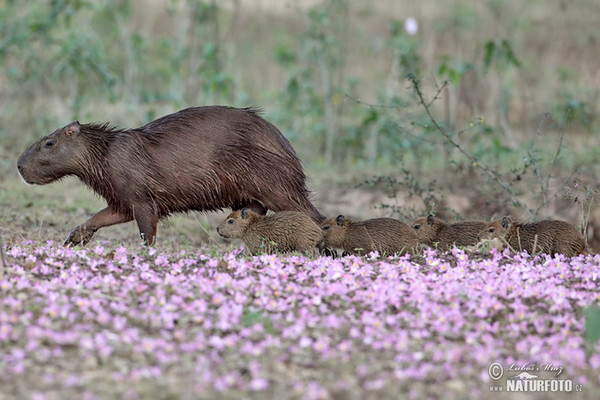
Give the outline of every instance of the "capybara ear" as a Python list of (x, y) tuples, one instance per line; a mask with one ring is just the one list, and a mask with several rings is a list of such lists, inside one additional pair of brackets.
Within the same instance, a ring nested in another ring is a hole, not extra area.
[(79, 134), (80, 132), (80, 124), (77, 120), (73, 122), (67, 127), (65, 134), (66, 133), (67, 136), (75, 136)]
[(345, 219), (344, 215), (338, 215), (336, 219), (336, 221), (337, 225), (342, 226), (344, 223)]
[(248, 208), (243, 208), (241, 211), (241, 215), (242, 219), (247, 219), (250, 209)]
[(434, 221), (434, 215), (430, 214), (429, 214), (427, 218), (427, 223), (428, 225), (432, 225)]
[(501, 224), (503, 228), (509, 228), (512, 222), (510, 217), (503, 217), (501, 223)]

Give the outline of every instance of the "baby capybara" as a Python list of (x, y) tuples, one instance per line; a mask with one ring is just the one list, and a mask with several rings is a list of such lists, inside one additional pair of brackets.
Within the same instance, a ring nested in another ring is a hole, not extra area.
[(75, 175), (98, 194), (106, 199), (108, 206), (74, 229), (65, 241), (65, 245), (87, 244), (97, 230), (103, 227), (136, 220), (143, 240), (148, 246), (154, 243), (158, 220), (173, 213), (191, 211), (208, 211), (229, 208), (236, 210), (248, 207), (264, 215), (268, 209), (275, 211), (292, 210), (305, 212), (318, 223), (325, 219), (309, 201), (305, 175), (300, 162), (290, 144), (277, 128), (258, 115), (258, 110), (253, 108), (240, 109), (222, 106), (191, 107), (162, 117), (137, 129), (117, 129), (105, 124), (81, 124), (76, 121), (37, 141), (18, 159), (18, 169), (25, 182), (32, 184), (48, 184), (69, 175)]
[(305, 213), (293, 211), (284, 211), (264, 216), (245, 208), (244, 209), (232, 212), (227, 217), (217, 228), (217, 232), (224, 238), (232, 238), (243, 239), (245, 246), (244, 255), (255, 255), (261, 253), (290, 252), (298, 251), (302, 253), (309, 252), (314, 254), (317, 247), (320, 253), (323, 248), (323, 237), (320, 227)]
[(342, 248), (346, 252), (352, 254), (363, 255), (376, 250), (382, 255), (402, 254), (414, 251), (418, 248), (419, 243), (416, 235), (406, 223), (390, 218), (378, 218), (361, 221), (355, 221), (340, 214), (337, 218), (326, 219), (321, 225), (326, 248)]
[[(571, 258), (580, 254), (587, 254), (587, 247), (583, 235), (572, 225), (564, 221), (552, 220), (545, 220), (531, 223), (513, 222), (510, 217), (504, 217), (500, 220), (491, 221), (479, 234), (480, 239), (499, 239), (505, 241), (509, 244), (512, 249), (516, 251), (522, 251), (526, 250), (529, 254), (534, 254), (540, 252), (552, 255), (559, 253)], [(534, 241), (536, 247), (534, 251)]]
[(435, 218), (431, 213), (428, 217), (422, 217), (418, 218), (412, 223), (412, 227), (419, 239), (420, 243), (430, 246), (436, 246), (441, 249), (446, 250), (452, 248), (452, 246), (462, 247), (475, 245), (478, 241), (478, 236), (481, 231), (487, 224), (482, 221), (465, 221), (452, 223), (450, 224), (439, 218)]

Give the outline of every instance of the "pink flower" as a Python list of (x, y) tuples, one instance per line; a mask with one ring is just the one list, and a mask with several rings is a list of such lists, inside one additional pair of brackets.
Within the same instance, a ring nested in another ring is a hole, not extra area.
[(249, 386), (250, 390), (255, 391), (262, 391), (266, 390), (269, 386), (269, 382), (267, 379), (261, 378), (253, 378), (250, 383)]

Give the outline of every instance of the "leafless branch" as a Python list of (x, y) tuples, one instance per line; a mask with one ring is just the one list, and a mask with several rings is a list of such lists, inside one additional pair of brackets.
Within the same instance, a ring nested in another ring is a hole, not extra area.
[(0, 280), (2, 280), (4, 276), (5, 265), (6, 265), (3, 248), (3, 244), (1, 236), (0, 237)]
[(454, 147), (467, 158), (468, 158), (473, 166), (477, 168), (490, 178), (501, 186), (503, 190), (510, 194), (513, 201), (520, 203), (516, 198), (515, 194), (510, 185), (502, 180), (488, 167), (482, 164), (472, 155), (453, 139), (446, 129), (439, 124), (433, 115), (431, 109), (431, 105), (445, 87), (446, 82), (440, 87), (433, 98), (430, 102), (426, 102), (418, 81), (414, 75), (409, 74), (408, 78), (411, 82), (414, 90), (420, 102), (436, 130)]

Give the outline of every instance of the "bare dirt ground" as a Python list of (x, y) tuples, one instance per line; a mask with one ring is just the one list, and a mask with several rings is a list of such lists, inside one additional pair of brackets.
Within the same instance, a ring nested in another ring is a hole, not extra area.
[[(7, 242), (15, 242), (23, 239), (63, 241), (71, 230), (105, 206), (105, 202), (73, 177), (54, 184), (45, 186), (29, 186), (20, 181), (14, 172), (8, 172), (2, 185), (2, 194), (0, 198), (0, 231)], [(393, 195), (387, 190), (379, 188), (358, 187), (354, 184), (340, 185), (318, 184), (313, 186), (313, 202), (325, 216), (336, 216), (340, 214), (360, 219), (388, 216), (396, 217), (409, 223), (418, 216), (426, 215), (428, 211), (422, 198), (403, 192)], [(193, 212), (175, 215), (159, 223), (156, 247), (197, 247), (215, 244), (225, 247), (241, 243), (225, 241), (216, 234), (216, 227), (230, 211), (224, 210), (219, 212)], [(474, 194), (446, 191), (440, 195), (442, 203), (437, 205), (438, 215), (449, 220), (460, 219), (479, 219), (488, 220), (505, 215), (519, 216), (518, 211), (510, 207), (483, 201)], [(102, 229), (97, 232), (93, 241), (108, 241), (115, 245), (122, 244), (138, 244), (140, 241), (136, 224), (132, 222)], [(580, 211), (572, 202), (562, 200), (554, 202), (552, 212), (547, 216), (579, 225)], [(600, 225), (600, 209), (592, 209), (588, 230), (588, 242), (594, 252), (600, 251), (600, 230), (594, 228)], [(522, 201), (534, 203), (535, 199), (523, 197)]]

